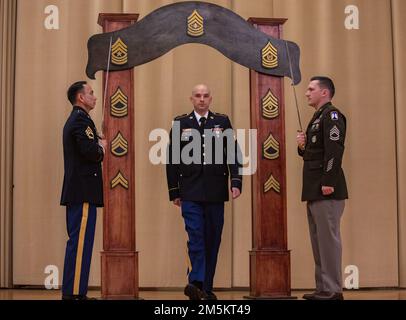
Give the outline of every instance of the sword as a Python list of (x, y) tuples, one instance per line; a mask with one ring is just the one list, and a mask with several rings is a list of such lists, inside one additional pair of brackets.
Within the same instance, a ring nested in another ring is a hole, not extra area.
[(292, 66), (290, 54), (288, 44), (288, 43), (285, 39), (285, 42), (287, 53), (289, 64), (291, 78), (292, 82), (291, 85), (293, 89), (295, 101), (296, 108), (297, 112), (298, 120), (300, 128), (300, 131), (303, 132), (302, 124), (301, 119), (300, 113), (298, 105), (297, 96), (295, 87), (294, 83), (294, 79)]
[(106, 107), (107, 92), (109, 76), (110, 64), (111, 57), (112, 41), (112, 37), (111, 35), (110, 40), (109, 49), (107, 65), (106, 75), (104, 93), (103, 103), (102, 112), (102, 135), (104, 132), (104, 110)]

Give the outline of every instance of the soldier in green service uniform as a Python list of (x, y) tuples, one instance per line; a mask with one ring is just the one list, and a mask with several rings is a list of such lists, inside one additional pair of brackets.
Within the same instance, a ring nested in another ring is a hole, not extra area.
[(348, 197), (347, 188), (344, 173), (342, 169), (342, 162), (346, 130), (346, 118), (331, 102), (335, 92), (334, 82), (326, 77), (313, 77), (308, 86), (306, 93), (308, 104), (316, 110), (307, 128), (306, 133), (299, 132), (297, 136), (298, 152), (304, 161), (303, 176), (302, 201), (307, 201), (307, 214), (311, 241), (315, 264), (315, 270), (316, 292), (309, 294), (305, 294), (302, 298), (312, 300), (342, 300), (342, 274), (341, 270), (342, 250), (340, 231), (340, 220), (344, 209), (345, 201)]

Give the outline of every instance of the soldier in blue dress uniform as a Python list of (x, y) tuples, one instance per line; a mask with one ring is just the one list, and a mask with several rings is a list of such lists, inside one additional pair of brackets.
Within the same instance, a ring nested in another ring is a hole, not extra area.
[[(213, 289), (213, 283), (224, 220), (224, 202), (229, 200), (229, 192), (231, 191), (233, 200), (240, 195), (242, 188), (242, 177), (239, 171), (241, 166), (237, 156), (239, 149), (234, 137), (230, 120), (226, 115), (212, 112), (209, 109), (212, 99), (209, 88), (204, 84), (195, 86), (190, 99), (194, 107), (193, 112), (175, 118), (171, 132), (171, 140), (168, 150), (169, 161), (167, 165), (167, 180), (170, 200), (176, 205), (181, 207), (182, 212), (188, 237), (188, 252), (190, 263), (187, 283), (184, 292), (191, 300), (216, 299)], [(229, 190), (229, 179), (231, 185)]]
[(66, 214), (67, 230), (69, 238), (67, 242), (64, 265), (62, 292), (62, 300), (84, 300), (88, 299), (87, 295), (89, 274), (94, 238), (96, 222), (96, 207), (103, 207), (103, 187), (101, 163), (105, 154), (106, 141), (99, 136), (94, 123), (89, 114), (95, 106), (97, 100), (90, 85), (82, 80), (71, 85), (67, 93), (68, 99), (73, 106), (72, 112), (66, 122), (63, 131), (64, 178), (60, 205), (66, 206)]

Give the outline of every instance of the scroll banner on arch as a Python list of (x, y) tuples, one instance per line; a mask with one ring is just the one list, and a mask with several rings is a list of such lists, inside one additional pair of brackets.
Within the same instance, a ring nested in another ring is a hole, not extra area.
[(88, 61), (86, 73), (89, 78), (94, 79), (97, 71), (106, 70), (115, 71), (126, 70), (151, 61), (163, 55), (178, 46), (189, 43), (197, 43), (207, 45), (214, 48), (233, 61), (248, 68), (265, 74), (291, 78), (294, 85), (300, 83), (301, 75), (299, 66), (300, 54), (299, 46), (293, 42), (274, 38), (258, 30), (233, 11), (207, 2), (189, 2), (177, 3), (162, 7), (154, 11), (135, 24), (118, 31), (94, 35), (88, 40)]

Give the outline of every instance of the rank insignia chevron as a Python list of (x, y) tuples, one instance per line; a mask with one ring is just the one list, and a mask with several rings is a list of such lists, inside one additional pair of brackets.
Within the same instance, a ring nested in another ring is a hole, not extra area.
[(270, 178), (265, 182), (264, 187), (264, 193), (268, 193), (272, 188), (275, 192), (280, 193), (280, 185), (278, 181), (274, 178), (272, 174), (271, 174)]
[(270, 41), (269, 40), (267, 44), (262, 50), (262, 66), (267, 69), (272, 69), (278, 67), (278, 53), (277, 48), (274, 47)]
[(120, 36), (112, 46), (111, 49), (111, 62), (116, 65), (123, 65), (127, 63), (128, 59), (128, 48), (126, 44), (122, 41)]
[(111, 143), (111, 153), (118, 157), (121, 157), (126, 155), (128, 151), (128, 143), (122, 135), (120, 131)]
[(128, 181), (123, 175), (120, 171), (119, 171), (115, 178), (111, 181), (111, 189), (113, 189), (117, 187), (119, 185), (121, 185), (123, 188), (128, 189), (129, 186)]
[(85, 131), (86, 134), (88, 138), (94, 140), (94, 134), (91, 128), (90, 129), (89, 125)]
[(269, 160), (274, 160), (278, 158), (279, 158), (280, 152), (280, 145), (278, 141), (274, 138), (272, 134), (270, 134), (266, 141), (263, 144), (263, 157)]
[(199, 14), (197, 10), (194, 10), (187, 20), (188, 24), (188, 28), (187, 33), (190, 36), (195, 37), (199, 37), (203, 35), (204, 33), (204, 18)]
[(270, 88), (267, 93), (262, 99), (262, 113), (264, 118), (269, 119), (273, 119), (279, 116), (279, 103), (277, 97), (274, 96)]
[(127, 116), (128, 112), (128, 98), (121, 90), (119, 86), (117, 90), (115, 93), (111, 98), (111, 115), (119, 118)]

